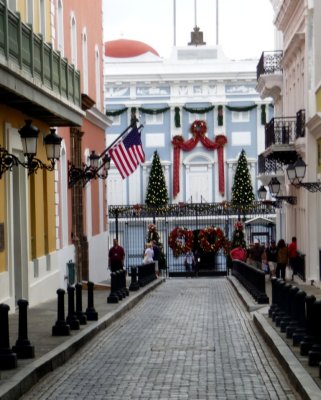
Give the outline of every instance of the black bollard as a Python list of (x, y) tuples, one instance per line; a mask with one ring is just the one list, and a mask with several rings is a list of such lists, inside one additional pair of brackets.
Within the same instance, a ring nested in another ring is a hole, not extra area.
[(23, 299), (19, 299), (17, 303), (19, 308), (19, 326), (18, 330), (19, 330), (18, 338), (15, 345), (12, 349), (17, 355), (18, 359), (25, 359), (34, 358), (35, 356), (34, 346), (31, 345), (28, 339), (28, 328), (27, 315), (28, 301)]
[(68, 314), (66, 320), (67, 324), (69, 324), (71, 330), (79, 330), (80, 328), (79, 320), (77, 318), (75, 311), (75, 288), (71, 286), (68, 286), (67, 290), (68, 296)]
[(94, 283), (90, 281), (88, 281), (87, 284), (88, 298), (88, 302), (86, 312), (87, 320), (90, 321), (97, 321), (98, 319), (98, 314), (94, 307)]
[(120, 269), (121, 275), (120, 279), (121, 281), (121, 287), (122, 293), (124, 298), (128, 296), (129, 295), (129, 291), (127, 287), (126, 278), (127, 273), (126, 270), (122, 269), (121, 271)]
[(7, 304), (0, 304), (0, 370), (13, 369), (17, 367), (17, 357), (16, 353), (14, 353), (10, 347), (9, 340), (9, 320), (8, 315), (10, 308)]
[(317, 298), (313, 295), (309, 295), (305, 297), (306, 312), (305, 310), (306, 316), (306, 331), (303, 333), (294, 333), (292, 337), (293, 342), (293, 346), (297, 346), (300, 345), (300, 355), (308, 355), (308, 350), (309, 352), (314, 341), (314, 337), (315, 333), (314, 330), (315, 322), (314, 324), (315, 315), (315, 311), (314, 304)]
[(129, 288), (130, 291), (135, 291), (139, 290), (139, 285), (137, 281), (137, 267), (131, 267), (131, 282)]
[(109, 295), (107, 298), (107, 303), (118, 303), (119, 299), (117, 292), (117, 276), (115, 272), (111, 272), (111, 290)]
[(82, 311), (82, 285), (81, 283), (77, 283), (75, 286), (76, 292), (76, 316), (79, 321), (80, 324), (83, 325), (87, 324), (87, 318), (86, 314)]
[(52, 336), (66, 336), (70, 335), (70, 326), (66, 323), (65, 318), (64, 300), (65, 290), (63, 289), (58, 289), (56, 293), (57, 293), (58, 298), (57, 303), (57, 320), (55, 324), (52, 328)]

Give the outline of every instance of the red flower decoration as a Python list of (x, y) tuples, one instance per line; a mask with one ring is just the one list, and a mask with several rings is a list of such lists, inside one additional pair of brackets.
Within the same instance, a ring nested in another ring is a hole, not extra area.
[(193, 231), (184, 228), (176, 227), (171, 232), (169, 236), (168, 241), (169, 247), (173, 250), (173, 254), (176, 258), (177, 257), (188, 252), (188, 251), (192, 250), (193, 246)]
[(207, 125), (206, 121), (202, 120), (195, 120), (192, 124), (190, 129), (191, 133), (195, 136), (199, 135), (204, 136), (207, 131)]
[(218, 228), (209, 227), (204, 229), (200, 230), (199, 235), (198, 237), (201, 249), (205, 252), (217, 252), (219, 249), (223, 248), (225, 252), (227, 252), (229, 247), (229, 243), (227, 239), (225, 237), (223, 231), (219, 228)]

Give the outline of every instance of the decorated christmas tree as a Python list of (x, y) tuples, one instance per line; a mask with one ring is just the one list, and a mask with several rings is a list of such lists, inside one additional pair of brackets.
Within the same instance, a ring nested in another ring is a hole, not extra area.
[(146, 204), (150, 206), (160, 206), (168, 204), (168, 193), (164, 173), (161, 165), (159, 156), (157, 151), (154, 152), (154, 154), (150, 174), (147, 189), (146, 200)]
[(232, 195), (231, 204), (237, 209), (245, 214), (246, 210), (250, 208), (255, 198), (249, 170), (247, 160), (244, 149), (243, 149), (239, 157), (234, 178), (234, 181), (232, 189)]

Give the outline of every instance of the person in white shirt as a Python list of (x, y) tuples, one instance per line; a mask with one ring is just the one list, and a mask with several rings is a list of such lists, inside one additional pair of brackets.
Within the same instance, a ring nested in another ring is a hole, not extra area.
[(152, 243), (148, 243), (146, 244), (146, 248), (145, 250), (143, 263), (146, 264), (154, 262), (153, 258), (154, 256), (153, 245)]
[(186, 277), (187, 279), (189, 272), (191, 277), (192, 277), (192, 275), (193, 265), (195, 264), (195, 260), (193, 252), (191, 250), (187, 252), (185, 256), (185, 261)]

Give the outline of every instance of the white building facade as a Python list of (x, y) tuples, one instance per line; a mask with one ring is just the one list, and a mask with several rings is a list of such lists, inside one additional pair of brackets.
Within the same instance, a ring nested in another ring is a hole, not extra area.
[[(170, 59), (163, 59), (158, 56), (157, 52), (145, 43), (122, 39), (105, 43), (105, 106), (107, 114), (113, 118), (113, 126), (108, 130), (107, 139), (109, 146), (129, 124), (133, 112), (144, 127), (141, 136), (146, 157), (144, 165), (140, 166), (129, 178), (122, 180), (116, 168), (112, 166), (108, 178), (108, 205), (129, 205), (144, 203), (152, 159), (155, 149), (159, 153), (168, 188), (169, 202), (219, 202), (231, 199), (231, 191), (235, 169), (240, 152), (244, 148), (249, 164), (254, 191), (257, 191), (257, 155), (264, 150), (264, 123), (273, 116), (274, 109), (269, 98), (262, 100), (256, 90), (256, 67), (258, 60), (245, 60), (237, 61), (228, 59), (220, 46), (190, 45), (183, 47), (173, 47)], [(193, 128), (194, 121), (206, 125), (206, 132), (198, 135)]]

